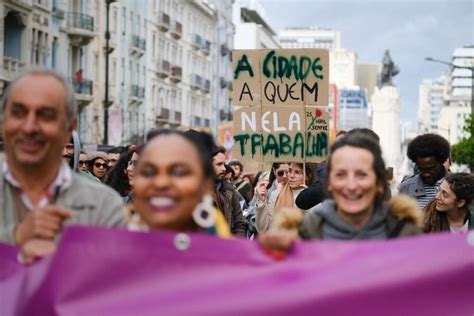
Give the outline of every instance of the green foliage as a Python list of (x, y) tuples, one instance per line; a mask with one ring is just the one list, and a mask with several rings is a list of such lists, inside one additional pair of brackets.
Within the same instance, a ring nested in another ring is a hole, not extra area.
[(463, 164), (468, 165), (471, 172), (474, 171), (474, 114), (472, 114), (466, 119), (466, 123), (463, 129), (465, 131), (469, 134), (467, 137), (460, 140), (460, 142), (456, 144), (451, 147), (452, 160), (459, 164)]

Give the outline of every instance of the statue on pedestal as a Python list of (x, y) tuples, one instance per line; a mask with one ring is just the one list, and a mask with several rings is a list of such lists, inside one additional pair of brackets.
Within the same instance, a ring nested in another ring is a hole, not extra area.
[(393, 77), (399, 73), (399, 67), (395, 65), (393, 61), (390, 56), (389, 50), (386, 50), (382, 61), (383, 67), (378, 79), (377, 86), (380, 90), (383, 86), (393, 86), (392, 80), (392, 76)]

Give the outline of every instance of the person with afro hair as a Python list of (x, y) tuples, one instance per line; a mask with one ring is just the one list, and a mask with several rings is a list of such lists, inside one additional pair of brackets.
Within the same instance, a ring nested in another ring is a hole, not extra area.
[(425, 134), (417, 137), (408, 144), (407, 153), (408, 158), (414, 162), (418, 173), (408, 178), (404, 179), (400, 185), (399, 190), (399, 194), (406, 194), (412, 196), (418, 200), (419, 206), (422, 210), (432, 199), (434, 199), (443, 179), (446, 175), (446, 171), (443, 164), (450, 156), (450, 145), (448, 141), (439, 135), (433, 134)]

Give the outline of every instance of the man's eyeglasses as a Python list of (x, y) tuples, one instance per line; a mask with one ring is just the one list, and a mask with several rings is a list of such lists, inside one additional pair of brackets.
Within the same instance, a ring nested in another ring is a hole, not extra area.
[(277, 176), (281, 177), (288, 174), (288, 171), (286, 170), (279, 170), (281, 171), (277, 171)]
[(96, 162), (95, 164), (94, 162), (94, 167), (98, 168), (102, 168), (107, 169), (108, 165), (105, 163), (100, 163)]
[(79, 160), (79, 164), (82, 165), (86, 164), (88, 162), (84, 160)]
[(136, 166), (138, 162), (138, 160), (132, 160), (128, 161), (128, 166), (131, 166), (136, 167)]

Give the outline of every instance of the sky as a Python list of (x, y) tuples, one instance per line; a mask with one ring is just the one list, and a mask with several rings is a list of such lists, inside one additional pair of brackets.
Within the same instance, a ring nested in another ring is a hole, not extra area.
[(393, 78), (393, 82), (400, 89), (401, 99), (401, 122), (410, 122), (416, 126), (418, 106), (418, 88), (423, 79), (435, 79), (450, 67), (442, 64), (425, 61), (425, 56), (450, 62), (455, 49), (468, 45), (474, 45), (474, 0), (377, 0), (261, 0), (259, 1), (272, 28), (277, 32), (287, 27), (298, 26), (317, 26), (327, 28), (341, 32), (341, 47), (352, 50), (357, 53), (359, 63), (381, 63), (385, 49), (389, 49), (392, 59), (400, 69), (400, 73)]

